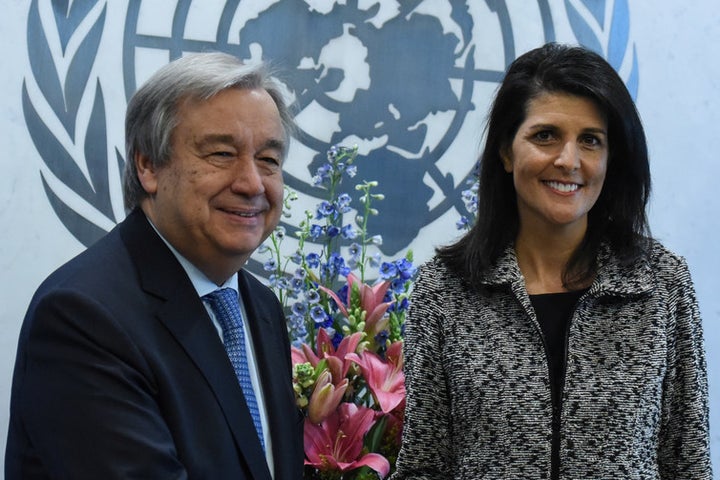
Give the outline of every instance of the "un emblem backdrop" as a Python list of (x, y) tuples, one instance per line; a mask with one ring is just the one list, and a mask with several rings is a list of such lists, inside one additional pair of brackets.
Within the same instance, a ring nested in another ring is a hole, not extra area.
[[(24, 118), (33, 143), (44, 164), (39, 177), (51, 207), (65, 227), (82, 245), (90, 245), (123, 216), (117, 186), (124, 161), (121, 131), (107, 120), (121, 118), (127, 100), (141, 83), (161, 65), (187, 52), (218, 50), (228, 52), (248, 62), (270, 61), (286, 86), (300, 127), (286, 166), (286, 182), (308, 202), (318, 197), (310, 179), (332, 144), (359, 145), (360, 156), (356, 181), (377, 180), (385, 198), (369, 229), (383, 236), (382, 252), (390, 256), (410, 247), (422, 257), (431, 252), (432, 244), (450, 240), (454, 222), (464, 209), (460, 191), (466, 188), (478, 149), (488, 102), (507, 65), (526, 49), (553, 40), (580, 41), (604, 55), (625, 77), (632, 92), (638, 89), (638, 60), (629, 31), (628, 0), (609, 2), (449, 2), (331, 2), (287, 0), (272, 2), (228, 1), (130, 2), (124, 10), (115, 10), (117, 3), (94, 1), (51, 3), (34, 0), (30, 5), (27, 24), (30, 70), (25, 78), (22, 94)], [(109, 54), (122, 61), (112, 67), (102, 64)], [(124, 22), (123, 32), (113, 32), (118, 19)]]
[[(708, 98), (718, 98), (718, 84), (709, 81), (688, 89), (686, 67), (719, 69), (701, 60), (702, 44), (714, 49), (720, 40), (716, 0), (696, 1), (692, 7), (662, 7), (651, 0), (227, 0), (112, 0), (34, 0), (8, 2), (1, 29), (5, 59), (2, 110), (8, 157), (2, 160), (7, 177), (3, 184), (3, 260), (5, 284), (1, 323), (7, 332), (2, 339), (6, 352), (0, 388), (6, 406), (17, 331), (33, 289), (52, 269), (98, 239), (124, 217), (120, 181), (124, 162), (123, 116), (128, 99), (139, 85), (163, 64), (188, 52), (216, 50), (228, 52), (248, 62), (269, 61), (276, 69), (296, 112), (300, 131), (293, 141), (286, 168), (286, 183), (300, 194), (298, 212), (315, 204), (320, 194), (310, 179), (332, 144), (358, 145), (361, 156), (354, 181), (377, 180), (385, 197), (369, 229), (383, 236), (382, 253), (390, 258), (412, 248), (418, 261), (429, 258), (435, 246), (452, 241), (458, 234), (454, 223), (465, 210), (460, 193), (465, 189), (483, 139), (483, 127), (489, 103), (507, 65), (523, 52), (549, 41), (581, 43), (603, 55), (618, 71), (638, 103), (646, 124), (654, 165), (655, 193), (651, 214), (655, 235), (691, 261), (706, 323), (713, 399), (718, 329), (708, 323), (718, 319), (719, 305), (711, 296), (709, 256), (718, 268), (717, 256), (694, 233), (700, 224), (692, 219), (703, 212), (715, 219), (706, 201), (692, 199), (709, 176), (677, 173), (680, 158), (718, 170), (711, 150), (689, 151), (680, 136), (698, 136), (698, 130), (717, 123), (718, 102), (711, 109)], [(681, 119), (677, 109), (695, 115), (696, 129)], [(701, 232), (717, 234), (717, 227), (702, 221)], [(7, 423), (7, 413), (0, 413), (0, 426)], [(257, 260), (250, 268), (261, 274)], [(658, 88), (672, 81), (673, 88)]]

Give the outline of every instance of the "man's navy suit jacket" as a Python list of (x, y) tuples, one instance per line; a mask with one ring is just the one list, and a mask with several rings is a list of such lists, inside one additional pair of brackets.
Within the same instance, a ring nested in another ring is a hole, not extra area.
[[(22, 327), (12, 387), (11, 414), (5, 465), (6, 479), (213, 479), (270, 479), (270, 474), (239, 385), (220, 338), (202, 302), (180, 264), (140, 211), (136, 210), (112, 232), (52, 274), (35, 293)], [(250, 323), (268, 415), (276, 480), (301, 479), (303, 458), (301, 414), (295, 406), (291, 382), (289, 343), (282, 309), (272, 292), (243, 270), (239, 274), (239, 287)]]

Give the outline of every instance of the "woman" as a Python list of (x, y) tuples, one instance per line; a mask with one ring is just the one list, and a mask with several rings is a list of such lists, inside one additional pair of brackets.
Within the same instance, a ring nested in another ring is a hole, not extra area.
[(435, 257), (422, 267), (414, 288), (411, 310), (405, 332), (407, 408), (402, 447), (393, 479), (711, 479), (709, 452), (707, 382), (700, 316), (687, 263), (650, 238), (646, 215), (650, 181), (646, 143), (639, 115), (621, 79), (603, 58), (583, 48), (549, 44), (520, 56), (510, 67), (492, 105), (479, 175), (478, 219), (472, 230), (455, 244), (439, 249)]

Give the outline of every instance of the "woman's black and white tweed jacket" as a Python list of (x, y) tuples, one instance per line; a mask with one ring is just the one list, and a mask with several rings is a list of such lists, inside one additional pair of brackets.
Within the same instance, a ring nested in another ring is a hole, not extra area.
[[(599, 268), (595, 282), (579, 301), (570, 325), (561, 428), (561, 479), (661, 479), (690, 480), (711, 478), (709, 451), (707, 382), (701, 322), (689, 271), (684, 260), (654, 242), (649, 259), (623, 268), (604, 247), (598, 259)], [(508, 250), (486, 277), (483, 291), (473, 291), (435, 258), (422, 266), (414, 288), (405, 338), (407, 405), (403, 444), (393, 479), (505, 479), (520, 480), (549, 479), (552, 411), (548, 368), (541, 333), (512, 248)]]

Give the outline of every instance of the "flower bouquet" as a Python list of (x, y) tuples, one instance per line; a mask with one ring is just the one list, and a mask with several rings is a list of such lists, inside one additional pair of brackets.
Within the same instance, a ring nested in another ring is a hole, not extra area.
[[(297, 404), (304, 414), (305, 479), (361, 479), (384, 478), (392, 472), (400, 445), (405, 402), (402, 342), (403, 329), (409, 294), (415, 270), (410, 251), (404, 258), (383, 262), (379, 252), (373, 252), (382, 241), (380, 235), (370, 236), (367, 230), (368, 219), (379, 213), (373, 204), (383, 199), (383, 195), (374, 192), (377, 182), (365, 181), (355, 187), (360, 194), (358, 207), (353, 211), (351, 195), (340, 191), (343, 178), (355, 176), (357, 148), (332, 147), (327, 154), (327, 162), (319, 168), (313, 180), (315, 186), (325, 192), (325, 199), (318, 204), (314, 212), (307, 210), (296, 232), (298, 247), (292, 255), (283, 256), (281, 246), (286, 236), (286, 228), (279, 226), (260, 250), (269, 256), (263, 267), (269, 274), (269, 283), (286, 309), (292, 346), (293, 380)], [(291, 204), (298, 196), (288, 188), (285, 197), (285, 216), (291, 216)]]

